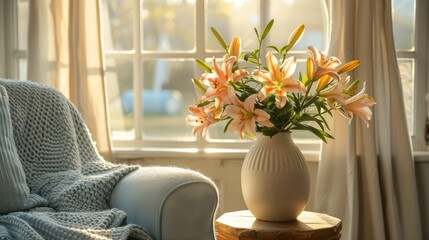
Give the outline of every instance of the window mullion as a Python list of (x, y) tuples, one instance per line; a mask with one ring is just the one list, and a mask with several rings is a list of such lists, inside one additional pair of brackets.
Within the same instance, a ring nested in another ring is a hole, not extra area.
[[(422, 0), (416, 0), (416, 20), (415, 41), (416, 47), (415, 56), (416, 61), (415, 69), (416, 67), (414, 89), (414, 103), (413, 116), (414, 114), (413, 134), (417, 141), (417, 147), (426, 145), (424, 129), (427, 116), (429, 112), (429, 106), (427, 96), (429, 89), (428, 81), (429, 77), (429, 71), (427, 67), (429, 63), (428, 57), (429, 51), (427, 43), (429, 37), (427, 12), (429, 9), (428, 1)], [(427, 101), (422, 101), (425, 97)]]
[[(5, 32), (4, 39), (5, 49), (5, 67), (4, 71), (6, 78), (14, 78), (14, 79), (18, 77), (18, 65), (19, 57), (14, 54), (15, 49), (18, 49), (18, 40), (17, 36), (18, 28), (18, 24), (17, 11), (18, 13), (17, 4), (18, 4), (16, 0), (11, 1), (4, 1), (3, 5), (5, 18), (3, 27)], [(9, 59), (9, 61), (6, 60)]]
[[(204, 61), (207, 55), (207, 51), (205, 46), (206, 42), (205, 25), (206, 25), (205, 16), (205, 2), (206, 1), (202, 0), (200, 1), (196, 1), (196, 7), (195, 11), (196, 25), (195, 33), (196, 41), (196, 58), (200, 59)], [(205, 146), (207, 142), (205, 139), (200, 139), (202, 138), (197, 137), (196, 145), (197, 149), (204, 149)], [(194, 71), (194, 76), (199, 76), (203, 74), (203, 70), (195, 64)]]
[(134, 15), (135, 19), (133, 27), (134, 33), (133, 44), (134, 48), (133, 65), (133, 82), (134, 90), (133, 88), (134, 94), (134, 130), (135, 140), (142, 140), (142, 131), (141, 127), (142, 123), (142, 113), (143, 115), (142, 106), (141, 95), (142, 89), (142, 85), (141, 60), (140, 56), (141, 52), (141, 34), (140, 29), (142, 19), (140, 15), (141, 11), (141, 0), (135, 0), (136, 7), (134, 12), (135, 16)]

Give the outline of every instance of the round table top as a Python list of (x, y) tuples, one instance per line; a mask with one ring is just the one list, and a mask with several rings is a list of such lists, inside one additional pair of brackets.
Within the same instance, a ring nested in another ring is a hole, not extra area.
[(231, 240), (238, 239), (242, 240), (267, 239), (275, 239), (279, 240), (284, 239), (339, 239), (341, 235), (341, 220), (326, 214), (306, 211), (304, 211), (298, 216), (297, 220), (284, 222), (271, 222), (258, 220), (247, 210), (244, 211), (230, 212), (224, 214), (216, 220), (216, 228), (218, 236), (218, 240)]

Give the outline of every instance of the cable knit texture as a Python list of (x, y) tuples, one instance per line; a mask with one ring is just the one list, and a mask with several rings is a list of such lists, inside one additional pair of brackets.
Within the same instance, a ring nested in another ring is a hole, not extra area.
[(25, 203), (29, 195), (29, 189), (27, 185), (23, 168), (20, 162), (13, 137), (13, 133), (10, 116), (9, 103), (7, 93), (4, 87), (0, 85), (0, 197), (0, 214), (5, 213), (22, 210), (26, 210)]
[(31, 210), (0, 215), (0, 239), (125, 239), (129, 237), (137, 239), (151, 239), (138, 225), (126, 224), (126, 213), (117, 209), (110, 209), (108, 204), (110, 195), (115, 185), (122, 177), (138, 168), (137, 166), (115, 165), (104, 160), (98, 153), (82, 118), (74, 106), (57, 90), (48, 86), (27, 81), (10, 80), (0, 79), (0, 85), (5, 87), (9, 96), (10, 111), (14, 139), (19, 158), (23, 167), (30, 193), (26, 203)]

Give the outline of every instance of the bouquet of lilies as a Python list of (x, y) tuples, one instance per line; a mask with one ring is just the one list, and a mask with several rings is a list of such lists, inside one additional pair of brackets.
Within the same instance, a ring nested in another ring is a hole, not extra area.
[(246, 135), (254, 139), (257, 131), (267, 136), (272, 136), (280, 132), (296, 130), (308, 130), (326, 142), (326, 138), (333, 138), (328, 132), (329, 128), (324, 114), (332, 115), (332, 111), (337, 110), (345, 117), (351, 120), (354, 114), (363, 120), (367, 126), (372, 114), (370, 107), (375, 104), (374, 99), (365, 93), (365, 83), (360, 91), (356, 91), (359, 85), (359, 80), (351, 81), (349, 76), (345, 77), (341, 75), (356, 68), (360, 62), (356, 59), (343, 65), (337, 57), (325, 55), (312, 46), (307, 47), (308, 58), (306, 64), (306, 73), (295, 73), (297, 63), (295, 56), (289, 56), (288, 52), (301, 38), (305, 29), (304, 25), (298, 26), (290, 36), (287, 44), (279, 48), (275, 46), (266, 46), (266, 65), (262, 64), (261, 57), (263, 42), (275, 21), (271, 20), (260, 34), (255, 27), (256, 36), (259, 43), (259, 48), (251, 52), (241, 53), (241, 39), (236, 35), (228, 46), (221, 35), (215, 28), (211, 28), (212, 32), (226, 53), (220, 66), (214, 57), (210, 65), (199, 59), (195, 60), (205, 71), (199, 79), (192, 79), (197, 92), (198, 99), (188, 109), (190, 113), (185, 120), (193, 127), (193, 135), (205, 136), (209, 127), (214, 124), (225, 121), (226, 123), (224, 130), (237, 133), (241, 139)]

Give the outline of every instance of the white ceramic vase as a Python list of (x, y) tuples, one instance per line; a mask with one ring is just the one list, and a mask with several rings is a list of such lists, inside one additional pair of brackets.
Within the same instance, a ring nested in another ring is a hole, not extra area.
[(310, 186), (309, 172), (303, 155), (297, 146), (293, 141), (290, 132), (282, 132), (270, 138), (261, 134), (257, 134), (257, 139), (246, 155), (243, 163), (241, 175), (241, 184), (243, 196), (246, 205), (256, 218), (260, 220), (271, 221), (284, 221), (295, 220), (303, 210), (306, 205), (308, 199)]

